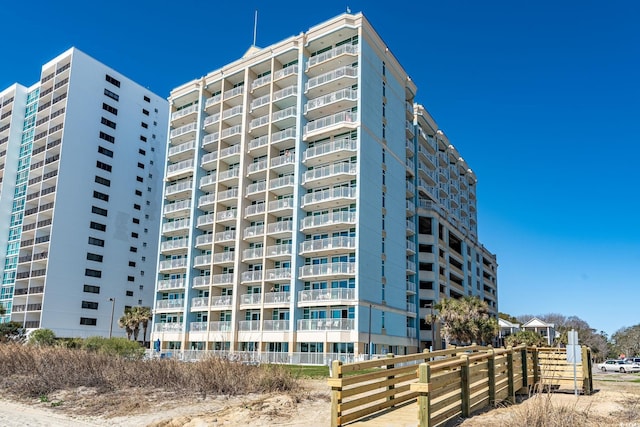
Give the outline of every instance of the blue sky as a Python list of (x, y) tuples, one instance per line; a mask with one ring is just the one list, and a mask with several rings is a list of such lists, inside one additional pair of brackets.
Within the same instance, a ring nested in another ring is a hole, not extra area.
[(258, 10), (257, 44), (265, 47), (346, 11), (363, 12), (418, 86), (417, 100), (425, 105), (478, 176), (478, 217), (480, 241), (499, 257), (499, 310), (513, 315), (557, 313), (581, 317), (595, 329), (611, 334), (622, 327), (640, 324), (638, 272), (640, 265), (640, 204), (636, 178), (640, 128), (640, 33), (637, 26), (640, 4), (633, 1), (477, 1), (405, 2), (400, 9), (385, 1), (259, 1), (225, 2), (185, 0), (178, 2), (113, 0), (98, 7), (82, 1), (38, 1), (4, 3), (2, 9), (4, 42), (0, 72), (0, 89), (17, 81), (28, 86), (38, 80), (41, 65), (73, 45), (166, 98), (171, 89), (241, 57), (253, 41), (254, 12)]

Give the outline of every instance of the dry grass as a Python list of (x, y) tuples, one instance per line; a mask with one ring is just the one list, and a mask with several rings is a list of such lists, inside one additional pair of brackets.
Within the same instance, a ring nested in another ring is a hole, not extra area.
[(204, 397), (211, 395), (237, 396), (251, 393), (294, 392), (299, 388), (299, 382), (289, 371), (280, 366), (270, 365), (260, 367), (243, 365), (225, 360), (212, 358), (192, 363), (187, 363), (169, 359), (131, 360), (83, 350), (52, 347), (36, 347), (17, 345), (0, 345), (0, 389), (14, 395), (28, 397), (42, 397), (58, 391), (80, 388), (94, 389), (101, 393), (132, 389), (168, 390), (186, 396)]

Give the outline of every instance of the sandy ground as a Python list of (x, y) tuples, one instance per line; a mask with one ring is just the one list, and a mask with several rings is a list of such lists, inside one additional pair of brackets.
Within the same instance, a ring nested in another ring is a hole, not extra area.
[[(317, 426), (322, 427), (330, 425), (330, 392), (325, 380), (305, 380), (303, 391), (294, 395), (279, 394), (236, 397), (209, 397), (198, 399), (177, 399), (162, 392), (139, 394), (134, 389), (130, 393), (115, 395), (100, 395), (91, 390), (76, 390), (72, 392), (62, 392), (51, 396), (49, 401), (16, 402), (0, 398), (0, 425), (7, 427), (76, 427), (85, 426), (154, 427), (267, 426)], [(614, 425), (629, 427), (640, 427), (640, 383), (630, 381), (639, 379), (640, 375), (607, 373), (594, 375), (594, 388), (598, 391), (591, 396), (575, 396), (569, 393), (544, 394), (527, 399), (516, 405), (495, 409), (468, 419), (460, 424), (464, 427), (499, 426), (513, 419), (514, 415), (521, 414), (531, 405), (540, 405), (539, 399), (547, 399), (553, 407), (568, 407), (588, 414), (591, 420), (613, 416), (619, 422)]]

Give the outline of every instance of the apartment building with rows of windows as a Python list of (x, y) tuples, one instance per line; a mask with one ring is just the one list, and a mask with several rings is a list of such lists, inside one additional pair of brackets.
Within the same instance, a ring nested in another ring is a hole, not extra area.
[(42, 66), (40, 81), (27, 88), (17, 83), (0, 92), (0, 263), (2, 270), (0, 301), (6, 312), (0, 321), (19, 321), (26, 329), (49, 328), (61, 337), (125, 335), (116, 322), (127, 306), (152, 306), (156, 274), (157, 242), (162, 196), (162, 180), (166, 140), (168, 106), (167, 101), (73, 47), (72, 48)]
[(477, 241), (475, 176), (423, 107), (415, 103), (416, 86), (362, 14), (344, 14), (264, 49), (251, 47), (242, 58), (170, 92), (169, 132), (152, 336), (165, 349), (239, 351), (296, 355), (301, 363), (328, 354), (406, 353), (434, 346), (431, 325), (423, 321), (430, 305), (448, 296), (478, 295), (497, 311), (496, 258)]

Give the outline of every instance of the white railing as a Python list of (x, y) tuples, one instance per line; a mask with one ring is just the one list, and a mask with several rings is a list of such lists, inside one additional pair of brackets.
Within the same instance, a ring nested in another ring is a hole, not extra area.
[(221, 138), (224, 138), (236, 135), (241, 133), (242, 131), (242, 127), (241, 125), (238, 125), (222, 130), (221, 134)]
[(277, 304), (286, 303), (290, 302), (291, 295), (290, 292), (269, 292), (265, 293), (264, 302), (266, 304)]
[(248, 165), (247, 169), (247, 173), (252, 173), (264, 170), (268, 167), (268, 163), (267, 159), (263, 159), (256, 162), (252, 163)]
[(266, 95), (262, 96), (253, 100), (250, 105), (250, 109), (252, 110), (256, 109), (261, 106), (269, 103), (270, 101), (270, 93)]
[(303, 230), (308, 228), (312, 228), (337, 224), (355, 224), (356, 220), (356, 212), (344, 212), (335, 212), (319, 215), (308, 216), (301, 220), (300, 228)]
[(348, 66), (342, 67), (315, 77), (308, 80), (305, 86), (305, 91), (334, 80), (344, 77), (357, 78), (358, 74), (358, 69), (354, 67)]
[(291, 278), (291, 269), (282, 267), (280, 268), (269, 269), (265, 270), (265, 280), (269, 280), (271, 281), (276, 280), (280, 280), (284, 279), (287, 280)]
[(206, 255), (201, 255), (194, 257), (194, 265), (207, 265), (211, 264), (212, 257), (210, 253)]
[(202, 147), (204, 147), (209, 144), (217, 142), (219, 139), (220, 133), (218, 132), (213, 132), (215, 133), (208, 134), (203, 137), (202, 142)]
[(219, 122), (221, 116), (220, 113), (217, 113), (206, 117), (203, 122), (203, 125), (206, 127), (213, 124), (217, 122)]
[(158, 300), (157, 299), (155, 308), (158, 309), (165, 309), (169, 308), (173, 309), (178, 308), (183, 308), (184, 306), (184, 299), (168, 299), (166, 300)]
[(197, 111), (198, 110), (198, 106), (199, 105), (195, 104), (172, 113), (171, 117), (171, 121), (182, 117)]
[(260, 293), (254, 293), (250, 294), (246, 294), (240, 295), (240, 304), (244, 304), (244, 305), (248, 304), (251, 305), (260, 304), (262, 298), (262, 294)]
[[(252, 271), (242, 272), (241, 275), (241, 281), (244, 282), (250, 282), (261, 281), (263, 276), (263, 272), (260, 270), (256, 271)], [(241, 303), (245, 302), (244, 301), (243, 302), (241, 298)]]
[(304, 133), (306, 134), (322, 129), (343, 123), (355, 123), (357, 120), (357, 113), (349, 111), (343, 111), (333, 115), (321, 118), (307, 123), (304, 128)]
[(240, 144), (235, 144), (220, 150), (220, 158), (240, 153), (241, 149)]
[(351, 288), (326, 288), (328, 289), (304, 290), (298, 292), (298, 300), (302, 302), (319, 302), (330, 301), (351, 300), (355, 300), (355, 289)]
[(185, 229), (190, 227), (190, 221), (188, 218), (184, 218), (176, 221), (172, 221), (164, 223), (162, 226), (162, 230), (164, 233), (178, 230)]
[(244, 91), (244, 85), (243, 85), (231, 89), (224, 92), (223, 97), (225, 100), (238, 95), (242, 94)]
[(201, 178), (199, 183), (200, 187), (202, 187), (210, 184), (214, 184), (216, 183), (218, 178), (216, 173), (214, 173), (210, 175), (206, 175)]
[(257, 247), (259, 248), (252, 248), (243, 250), (243, 260), (251, 259), (262, 258), (263, 254), (264, 251), (262, 247)]
[(213, 97), (207, 99), (205, 103), (205, 108), (211, 106), (211, 105), (219, 102), (222, 98), (221, 94), (219, 94), (212, 96)]
[(407, 260), (406, 263), (406, 267), (407, 271), (417, 272), (416, 271), (416, 266), (415, 262)]
[(180, 136), (190, 132), (198, 130), (197, 129), (197, 124), (195, 123), (190, 123), (188, 124), (180, 127), (171, 131), (170, 136), (172, 138)]
[(289, 209), (293, 208), (294, 203), (293, 198), (284, 198), (286, 199), (281, 199), (269, 202), (268, 207), (270, 212), (271, 211), (275, 211), (283, 209)]
[(213, 162), (218, 159), (218, 155), (217, 151), (213, 151), (215, 152), (206, 153), (206, 154), (202, 156), (201, 161), (201, 166), (205, 165), (206, 163)]
[(195, 277), (193, 280), (193, 285), (194, 287), (203, 286), (207, 286), (211, 284), (211, 276), (198, 276), (200, 277)]
[(241, 331), (259, 331), (260, 329), (260, 323), (262, 323), (258, 320), (251, 320), (247, 321), (239, 321), (238, 324), (238, 330)]
[(212, 306), (231, 306), (232, 302), (232, 297), (229, 295), (224, 295), (220, 296), (214, 296), (210, 297)]
[(154, 326), (154, 332), (181, 332), (183, 328), (183, 323), (181, 322), (174, 322), (170, 323), (155, 323)]
[(253, 205), (247, 206), (245, 209), (245, 216), (249, 216), (254, 215), (261, 214), (265, 212), (265, 203), (263, 202), (264, 203), (260, 203)]
[(317, 65), (323, 62), (344, 54), (349, 54), (353, 55), (358, 54), (359, 50), (359, 46), (351, 44), (343, 44), (332, 49), (309, 58), (307, 64), (307, 68)]
[(332, 103), (337, 102), (341, 100), (350, 100), (355, 101), (358, 99), (358, 95), (357, 91), (350, 88), (347, 88), (310, 100), (305, 104), (304, 111), (305, 115), (309, 111), (326, 105)]
[(197, 226), (208, 225), (213, 223), (214, 221), (214, 215), (212, 214), (206, 214), (204, 215), (200, 215), (197, 219)]
[(258, 78), (252, 82), (251, 87), (252, 90), (258, 87), (266, 84), (271, 82), (272, 76), (273, 75), (269, 74)]
[(290, 107), (286, 108), (283, 110), (277, 111), (272, 113), (272, 118), (271, 116), (273, 122), (280, 120), (290, 117), (295, 117), (297, 113), (297, 109), (295, 105)]
[(253, 225), (255, 226), (250, 226), (245, 228), (243, 234), (244, 238), (257, 236), (265, 234), (264, 233), (264, 225)]
[(182, 161), (181, 161), (177, 163), (167, 165), (167, 171), (166, 173), (167, 177), (173, 174), (178, 174), (176, 173), (182, 172), (189, 169), (193, 169), (194, 163), (194, 159), (190, 159)]
[(214, 263), (218, 263), (233, 262), (235, 257), (235, 252), (233, 251), (226, 251), (228, 252), (223, 252), (214, 254), (213, 257), (213, 261)]
[(178, 278), (180, 279), (175, 279), (159, 280), (158, 283), (157, 289), (160, 290), (167, 290), (184, 288), (186, 283), (185, 279), (183, 278)]
[(289, 324), (290, 324), (289, 320), (264, 320), (263, 327), (263, 331), (287, 331), (290, 329)]
[(274, 102), (285, 98), (290, 96), (294, 96), (298, 94), (297, 86), (296, 85), (292, 85), (282, 89), (275, 92), (274, 93)]
[(299, 73), (298, 72), (298, 65), (294, 64), (277, 71), (274, 74), (274, 80), (279, 79), (288, 75), (295, 74)]
[(192, 189), (193, 181), (189, 180), (184, 182), (179, 182), (175, 184), (169, 185), (165, 188), (165, 195), (170, 195), (178, 193), (184, 191), (190, 190)]
[(228, 284), (232, 284), (233, 282), (233, 273), (225, 273), (221, 274), (211, 275), (211, 283), (215, 285)]
[(311, 169), (304, 173), (303, 178), (303, 184), (315, 180), (325, 178), (341, 174), (355, 175), (357, 170), (357, 165), (353, 163), (346, 163), (337, 163), (318, 168)]
[(224, 120), (236, 115), (242, 114), (243, 110), (243, 106), (242, 105), (238, 105), (229, 109), (223, 110), (222, 115), (222, 119)]
[(316, 145), (305, 150), (303, 154), (303, 161), (315, 157), (324, 155), (338, 151), (357, 151), (357, 140), (354, 140), (346, 138), (342, 138), (336, 140)]
[(299, 249), (301, 253), (315, 251), (333, 249), (356, 249), (356, 241), (355, 237), (343, 236), (339, 236), (337, 237), (333, 237), (314, 240), (310, 240), (300, 243)]
[(293, 152), (289, 152), (289, 153), (275, 157), (271, 159), (271, 167), (273, 168), (289, 164), (293, 164), (295, 159), (295, 153)]
[(406, 290), (412, 292), (416, 293), (416, 284), (412, 282), (407, 281), (406, 284)]
[(291, 232), (293, 229), (293, 222), (294, 221), (291, 220), (287, 221), (280, 221), (273, 223), (268, 224), (267, 229), (268, 234), (283, 232)]
[(331, 201), (331, 200), (344, 198), (349, 199), (355, 199), (356, 195), (356, 188), (344, 187), (338, 187), (306, 194), (302, 198), (301, 203), (303, 207), (310, 204)]
[(269, 115), (265, 115), (252, 120), (251, 121), (249, 125), (249, 129), (250, 131), (256, 128), (264, 125), (268, 123), (269, 121)]
[(235, 178), (239, 177), (239, 171), (238, 167), (233, 169), (226, 170), (218, 173), (218, 181), (220, 181), (228, 179)]
[(249, 142), (248, 147), (249, 150), (255, 149), (263, 146), (267, 145), (269, 140), (268, 135), (265, 135), (258, 138), (253, 139)]
[(191, 201), (192, 200), (188, 199), (186, 200), (182, 200), (172, 203), (165, 204), (164, 209), (163, 211), (165, 215), (171, 213), (182, 210), (186, 209), (190, 209), (191, 205)]
[(210, 244), (213, 242), (213, 234), (202, 234), (204, 235), (197, 236), (195, 241), (197, 246), (203, 245)]
[(176, 268), (181, 268), (186, 267), (188, 263), (188, 259), (186, 258), (178, 258), (176, 259), (172, 259), (161, 261), (160, 261), (159, 265), (159, 269), (162, 270)]
[(247, 194), (251, 194), (259, 192), (265, 191), (267, 185), (266, 181), (258, 181), (260, 182), (253, 183), (248, 185), (246, 189)]
[(356, 262), (337, 262), (333, 263), (310, 265), (304, 266), (299, 268), (299, 275), (302, 277), (336, 275), (351, 275), (355, 274), (355, 270)]
[(167, 240), (162, 242), (161, 245), (161, 251), (165, 251), (175, 249), (182, 249), (187, 247), (188, 245), (188, 239), (186, 238), (178, 238), (180, 239)]
[(216, 213), (216, 221), (232, 220), (237, 218), (237, 209), (233, 208), (234, 209), (230, 209), (222, 211)]
[(303, 331), (333, 330), (353, 330), (355, 326), (355, 322), (354, 319), (303, 319), (297, 321), (297, 329)]
[(269, 183), (269, 187), (271, 190), (283, 187), (296, 185), (295, 184), (295, 177), (292, 175), (286, 175), (288, 176), (284, 176), (270, 180)]
[(231, 188), (233, 189), (226, 190), (218, 193), (218, 200), (224, 200), (232, 198), (236, 198), (238, 195), (238, 189), (236, 188)]
[(211, 193), (213, 194), (206, 194), (202, 196), (199, 197), (198, 202), (198, 206), (200, 207), (204, 205), (211, 204), (215, 202), (215, 193)]
[(236, 236), (236, 231), (234, 230), (225, 230), (227, 231), (218, 232), (214, 234), (214, 241), (217, 242), (232, 240), (235, 240)]
[(272, 245), (267, 247), (266, 249), (266, 253), (267, 257), (271, 257), (287, 255), (291, 255), (292, 253), (292, 245), (290, 244), (280, 244), (276, 245)]
[(172, 147), (170, 147), (167, 155), (172, 156), (176, 154), (182, 153), (189, 150), (194, 149), (196, 144), (194, 139), (182, 144)]
[(194, 307), (207, 307), (209, 304), (209, 297), (197, 297), (191, 299), (191, 306)]

